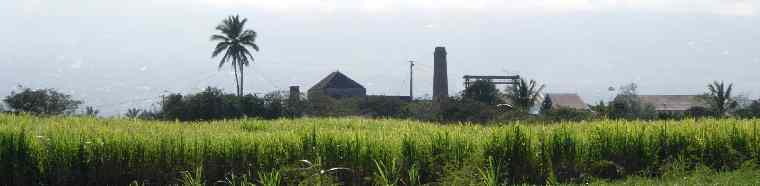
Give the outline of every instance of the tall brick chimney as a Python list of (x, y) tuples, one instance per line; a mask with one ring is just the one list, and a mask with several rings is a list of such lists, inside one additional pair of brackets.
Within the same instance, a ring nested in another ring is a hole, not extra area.
[(447, 69), (447, 65), (446, 52), (445, 47), (436, 47), (434, 53), (434, 64), (433, 97), (433, 107), (434, 111), (440, 111), (442, 106), (445, 105), (448, 100), (448, 86)]

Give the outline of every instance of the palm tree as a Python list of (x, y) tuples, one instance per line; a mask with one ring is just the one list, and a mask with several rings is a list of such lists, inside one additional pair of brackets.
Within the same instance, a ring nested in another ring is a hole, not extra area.
[(244, 73), (243, 67), (248, 65), (255, 59), (247, 48), (249, 47), (256, 51), (259, 51), (259, 47), (254, 43), (257, 35), (255, 31), (248, 29), (243, 29), (247, 20), (246, 18), (240, 18), (238, 14), (234, 16), (230, 16), (222, 21), (216, 28), (222, 34), (215, 34), (211, 36), (211, 41), (218, 41), (218, 42), (212, 54), (212, 58), (217, 56), (223, 52), (225, 52), (219, 63), (219, 68), (223, 67), (226, 62), (230, 60), (230, 64), (234, 71), (237, 95), (242, 96), (243, 95)]
[(728, 111), (737, 107), (738, 105), (736, 101), (732, 96), (733, 84), (729, 84), (727, 88), (724, 83), (716, 81), (708, 85), (709, 92), (705, 94), (706, 100), (716, 114), (725, 115)]
[(541, 91), (544, 87), (544, 85), (539, 86), (535, 80), (531, 80), (527, 83), (525, 79), (519, 79), (516, 84), (515, 84), (508, 90), (507, 97), (511, 100), (513, 105), (519, 108), (525, 109), (529, 109), (537, 102), (540, 97)]

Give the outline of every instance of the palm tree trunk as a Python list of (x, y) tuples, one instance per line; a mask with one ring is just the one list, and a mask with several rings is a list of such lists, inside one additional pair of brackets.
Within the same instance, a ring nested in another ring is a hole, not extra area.
[(234, 72), (235, 80), (236, 90), (236, 94), (238, 95), (240, 94), (239, 89), (240, 91), (239, 87), (240, 85), (238, 79), (238, 75), (237, 70), (236, 63), (234, 63), (230, 66), (232, 66)]
[(244, 65), (240, 64), (239, 66), (240, 70), (240, 86), (239, 90), (240, 92), (240, 96), (243, 96), (244, 90), (243, 92), (244, 88), (243, 89), (244, 85), (244, 82), (243, 84), (244, 80)]

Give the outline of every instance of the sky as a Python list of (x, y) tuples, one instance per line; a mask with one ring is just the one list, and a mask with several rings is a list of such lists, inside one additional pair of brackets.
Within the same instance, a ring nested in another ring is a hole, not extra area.
[(208, 38), (217, 31), (213, 28), (227, 16), (238, 14), (249, 19), (247, 27), (256, 31), (261, 52), (254, 53), (255, 62), (246, 69), (246, 92), (264, 93), (299, 85), (303, 92), (331, 72), (339, 70), (365, 86), (369, 95), (408, 95), (409, 60), (416, 61), (414, 80), (415, 97), (426, 97), (432, 93), (433, 49), (443, 45), (448, 51), (449, 94), (455, 94), (464, 88), (461, 77), (465, 75), (519, 75), (545, 84), (547, 93), (578, 93), (589, 103), (610, 99), (615, 94), (607, 89), (633, 83), (638, 84), (640, 94), (698, 94), (704, 92), (708, 83), (717, 80), (735, 83), (736, 92), (754, 99), (760, 96), (760, 46), (759, 1), (747, 0), (132, 0), (128, 1), (78, 0), (5, 0), (0, 7), (0, 98), (22, 86), (32, 88), (54, 88), (84, 101), (84, 106), (93, 106), (104, 115), (118, 115), (130, 108), (152, 108), (161, 96), (170, 93), (193, 93), (211, 85), (234, 93), (234, 83), (231, 68), (218, 68), (218, 59), (210, 58), (214, 44)]

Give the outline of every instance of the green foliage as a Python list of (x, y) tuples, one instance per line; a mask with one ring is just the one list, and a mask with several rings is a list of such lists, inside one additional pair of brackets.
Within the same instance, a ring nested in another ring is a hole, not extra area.
[(594, 116), (595, 115), (601, 118), (607, 118), (609, 115), (611, 111), (611, 109), (610, 105), (604, 103), (606, 102), (603, 101), (601, 101), (595, 105), (589, 105), (590, 110), (594, 112)]
[(451, 98), (440, 113), (440, 117), (443, 121), (448, 122), (467, 122), (484, 123), (489, 122), (494, 120), (498, 114), (496, 106), (473, 100), (459, 97), (457, 98)]
[(516, 109), (507, 110), (498, 112), (493, 122), (491, 123), (506, 122), (516, 122), (537, 123), (543, 123), (540, 118), (535, 115), (533, 115), (529, 114), (527, 109), (516, 108)]
[[(283, 114), (286, 117), (291, 118), (295, 118), (304, 116), (305, 112), (305, 109), (307, 109), (307, 105), (308, 101), (304, 100), (302, 93), (301, 94), (293, 96), (294, 95), (289, 95), (290, 98), (285, 101), (285, 106)], [(244, 106), (247, 104), (243, 103), (241, 104)]]
[(524, 79), (519, 79), (515, 85), (511, 86), (507, 91), (507, 96), (511, 101), (512, 104), (517, 108), (526, 110), (530, 108), (536, 104), (539, 96), (540, 96), (541, 92), (545, 85), (540, 85), (534, 80), (527, 81)]
[[(257, 120), (253, 119), (200, 122), (150, 121), (127, 119), (98, 119), (86, 117), (37, 117), (25, 115), (0, 115), (0, 173), (0, 185), (125, 185), (135, 181), (157, 185), (213, 183), (224, 182), (244, 183), (254, 181), (258, 184), (270, 183), (275, 185), (318, 184), (366, 185), (385, 184), (406, 185), (465, 184), (530, 184), (585, 183), (592, 175), (614, 179), (635, 176), (666, 176), (667, 170), (674, 162), (684, 162), (687, 167), (707, 166), (710, 170), (726, 171), (738, 169), (748, 162), (760, 163), (760, 127), (757, 120), (715, 119), (646, 122), (621, 120), (605, 121), (563, 122), (551, 125), (525, 125), (520, 123), (498, 126), (459, 124), (443, 125), (402, 120), (336, 119)], [(315, 161), (309, 170), (302, 167), (290, 168), (293, 163), (306, 159)], [(248, 172), (240, 177), (230, 173)], [(338, 171), (342, 167), (353, 171)], [(177, 173), (192, 170), (184, 174)]]
[(249, 176), (245, 174), (241, 175), (237, 175), (233, 173), (230, 173), (229, 175), (225, 177), (223, 181), (219, 181), (226, 185), (231, 186), (256, 186), (255, 181), (251, 180)]
[(206, 183), (203, 179), (203, 171), (202, 167), (196, 167), (194, 171), (190, 172), (191, 171), (186, 171), (182, 172), (182, 176), (180, 180), (180, 183), (184, 186), (204, 186), (207, 184)]
[(412, 164), (407, 173), (408, 173), (408, 177), (407, 180), (406, 185), (411, 186), (416, 186), (420, 185), (420, 175), (418, 166), (416, 164)]
[(579, 110), (572, 108), (560, 108), (558, 109), (551, 109), (543, 111), (543, 119), (550, 122), (571, 121), (584, 121), (593, 119), (593, 115), (591, 112), (584, 110)]
[(697, 118), (701, 118), (708, 117), (716, 116), (717, 114), (711, 110), (707, 108), (699, 106), (694, 106), (696, 107), (689, 108), (685, 113), (687, 117)]
[(609, 179), (618, 179), (622, 177), (623, 175), (623, 168), (620, 166), (611, 161), (607, 160), (601, 160), (599, 161), (591, 162), (588, 166), (586, 171), (590, 173), (592, 176), (600, 178)]
[(249, 48), (259, 52), (259, 46), (254, 42), (258, 34), (254, 31), (249, 29), (245, 29), (245, 24), (248, 22), (246, 18), (240, 18), (239, 15), (230, 16), (223, 20), (216, 28), (222, 34), (215, 34), (210, 37), (211, 41), (218, 41), (211, 57), (216, 57), (224, 52), (219, 63), (219, 68), (223, 67), (229, 60), (229, 62), (234, 71), (237, 96), (243, 96), (244, 74), (244, 66), (248, 66), (255, 59), (248, 49)]
[(499, 172), (497, 168), (494, 164), (493, 158), (489, 156), (487, 167), (484, 169), (478, 169), (480, 177), (482, 182), (481, 182), (483, 186), (496, 186), (499, 184), (497, 172)]
[(129, 109), (128, 109), (124, 116), (128, 118), (137, 118), (140, 114), (142, 111), (142, 110), (135, 108), (131, 108)]
[(733, 88), (733, 84), (730, 84), (726, 87), (725, 83), (716, 81), (708, 85), (708, 92), (704, 96), (707, 103), (710, 107), (712, 111), (721, 116), (726, 115), (728, 111), (735, 109), (739, 105), (735, 99), (732, 95)]
[(266, 95), (265, 94), (264, 101), (265, 107), (263, 117), (267, 119), (275, 119), (284, 116), (286, 103), (285, 102), (286, 100), (283, 95), (277, 92), (273, 92)]
[(13, 91), (10, 95), (5, 98), (4, 102), (9, 106), (12, 111), (29, 113), (37, 115), (52, 115), (73, 114), (82, 102), (77, 100), (73, 100), (70, 95), (58, 92), (54, 89), (39, 89), (33, 90), (29, 88), (24, 88), (22, 87), (20, 92)]
[(359, 107), (364, 115), (375, 117), (379, 117), (383, 118), (394, 117), (396, 118), (401, 117), (404, 115), (403, 105), (405, 104), (405, 101), (395, 97), (372, 96), (368, 96), (366, 101), (361, 102)]
[(360, 115), (359, 108), (360, 103), (362, 98), (349, 98), (337, 99), (321, 94), (312, 94), (309, 98), (307, 105), (306, 114), (313, 116), (325, 116), (329, 117), (348, 116), (356, 116)]
[(147, 185), (143, 182), (134, 181), (128, 184), (130, 185), (127, 186), (143, 186)]
[(707, 167), (701, 166), (692, 169), (695, 169), (688, 172), (682, 168), (674, 169), (669, 169), (665, 171), (663, 176), (654, 178), (645, 176), (634, 176), (621, 180), (596, 180), (585, 185), (596, 185), (600, 186), (613, 185), (635, 186), (646, 185), (756, 185), (760, 184), (760, 170), (752, 163), (746, 163), (745, 165), (734, 171), (715, 171)]
[(423, 121), (432, 121), (436, 120), (436, 115), (433, 110), (432, 101), (426, 100), (414, 100), (414, 101), (404, 104), (402, 107), (404, 113), (403, 118), (411, 118)]
[(395, 159), (386, 164), (385, 162), (381, 161), (374, 160), (375, 166), (377, 171), (375, 176), (378, 181), (375, 185), (384, 186), (393, 186), (398, 185), (401, 180), (399, 167), (396, 164)]
[(271, 172), (260, 172), (258, 176), (259, 177), (259, 181), (257, 182), (263, 186), (280, 186), (282, 181), (279, 172), (273, 171)]
[(760, 117), (760, 100), (756, 100), (751, 102), (751, 104), (745, 108), (738, 109), (735, 113), (735, 115), (741, 118), (756, 118)]
[(87, 106), (84, 111), (83, 114), (84, 116), (95, 117), (98, 115), (99, 112), (100, 111), (91, 106)]
[(655, 119), (657, 115), (655, 109), (653, 105), (643, 104), (640, 99), (637, 92), (637, 85), (633, 83), (622, 87), (621, 87), (619, 92), (617, 96), (612, 102), (610, 111), (608, 117), (615, 119)]
[(493, 83), (485, 80), (479, 80), (474, 82), (468, 87), (463, 91), (462, 96), (463, 99), (476, 101), (488, 105), (496, 105), (504, 102), (500, 99), (500, 93)]
[[(247, 117), (259, 117), (269, 119), (275, 119), (283, 116), (286, 111), (283, 95), (275, 92), (265, 95), (263, 99), (252, 95), (238, 96), (230, 94), (225, 94), (221, 89), (209, 87), (203, 91), (195, 94), (186, 95), (176, 94), (165, 95), (161, 102), (161, 111), (154, 113), (143, 111), (139, 114), (149, 114), (144, 117), (148, 119), (155, 117), (168, 120), (193, 121), (202, 121), (228, 119)], [(137, 111), (133, 111), (127, 114), (134, 115)], [(151, 116), (154, 114), (159, 116)]]

